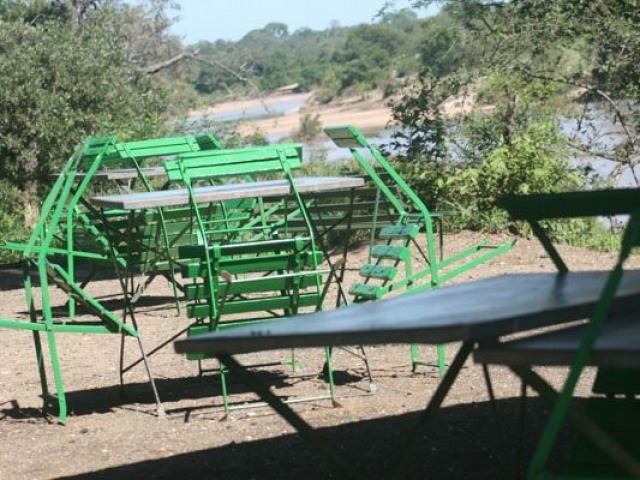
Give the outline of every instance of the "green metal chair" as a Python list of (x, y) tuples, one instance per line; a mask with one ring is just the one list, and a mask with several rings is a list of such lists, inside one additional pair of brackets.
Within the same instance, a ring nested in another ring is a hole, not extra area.
[[(88, 138), (71, 156), (60, 173), (54, 176), (54, 182), (42, 206), (39, 219), (29, 240), (23, 244), (6, 241), (2, 247), (21, 252), (23, 261), (25, 295), (30, 319), (10, 318), (0, 319), (0, 327), (32, 331), (44, 403), (45, 413), (51, 408), (58, 409), (58, 421), (65, 424), (67, 416), (67, 403), (56, 338), (58, 333), (75, 333), (116, 334), (122, 339), (128, 336), (136, 339), (147, 372), (159, 413), (162, 409), (151, 371), (130, 304), (125, 305), (125, 319), (105, 309), (100, 302), (85, 290), (85, 283), (76, 281), (77, 262), (83, 262), (92, 265), (109, 265), (117, 270), (131, 268), (130, 259), (119, 248), (121, 238), (113, 233), (118, 230), (109, 226), (109, 221), (119, 216), (122, 212), (99, 212), (92, 208), (87, 197), (96, 187), (94, 181), (96, 177), (112, 175), (116, 178), (136, 179), (142, 183), (144, 188), (151, 188), (143, 161), (219, 146), (213, 136), (197, 136), (169, 138), (122, 143), (115, 137)], [(63, 290), (69, 296), (69, 316), (63, 319), (54, 315), (51, 294), (53, 287)], [(75, 306), (79, 302), (92, 316), (92, 320), (76, 319)], [(47, 351), (54, 385), (55, 393), (50, 393), (47, 362)], [(39, 302), (33, 284), (40, 283)], [(130, 167), (126, 172), (120, 171), (123, 165)], [(125, 320), (131, 314), (131, 324)], [(45, 341), (48, 349), (42, 348)]]
[[(367, 178), (376, 191), (376, 197), (369, 221), (371, 233), (370, 260), (358, 270), (362, 281), (351, 286), (349, 292), (355, 302), (378, 300), (393, 292), (410, 293), (431, 289), (508, 250), (513, 246), (514, 240), (495, 246), (483, 242), (443, 259), (442, 224), (437, 240), (433, 222), (439, 220), (450, 212), (432, 212), (397, 172), (379, 149), (371, 145), (355, 127), (350, 125), (327, 126), (324, 131), (338, 147), (347, 148), (364, 171)], [(418, 365), (433, 365), (420, 359), (417, 345), (411, 345), (412, 368), (415, 372)], [(441, 375), (445, 369), (444, 346), (437, 346), (437, 365)], [(414, 256), (423, 260), (425, 267), (418, 267), (411, 262)]]
[[(186, 264), (182, 275), (194, 283), (186, 286), (187, 316), (197, 322), (188, 330), (191, 336), (253, 322), (267, 322), (274, 319), (320, 310), (334, 274), (332, 268), (323, 268), (324, 254), (317, 246), (313, 229), (305, 212), (305, 205), (296, 189), (291, 172), (301, 165), (301, 146), (294, 144), (181, 155), (176, 161), (166, 163), (168, 176), (173, 182), (182, 181), (189, 191), (197, 231), (198, 245), (180, 247), (180, 259)], [(264, 178), (271, 180), (285, 180), (292, 195), (278, 198), (260, 197), (204, 204), (197, 202), (196, 190), (199, 185), (222, 184), (233, 186), (236, 181), (260, 182)], [(218, 365), (225, 411), (261, 405), (257, 403), (235, 405), (230, 402), (225, 366)], [(304, 231), (289, 232), (286, 211), (300, 213), (307, 219)], [(320, 397), (291, 399), (297, 402), (334, 397), (334, 385), (330, 359), (330, 349), (326, 348), (329, 393)], [(297, 368), (293, 351), (290, 359), (285, 362)], [(201, 361), (206, 358), (202, 355), (189, 355), (190, 359)]]
[[(211, 246), (207, 262), (204, 246), (183, 247), (182, 252), (190, 262), (184, 273), (185, 278), (194, 278), (194, 283), (186, 287), (186, 297), (190, 302), (187, 308), (187, 316), (198, 320), (189, 330), (190, 336), (250, 323), (266, 322), (280, 318), (321, 310), (333, 272), (320, 266), (323, 259), (322, 252), (311, 250), (309, 238), (293, 237), (295, 238), (266, 240)], [(252, 404), (232, 405), (230, 401), (225, 368), (221, 364), (219, 368), (223, 402), (225, 411), (256, 406)], [(335, 391), (330, 359), (330, 350), (326, 348), (329, 394), (310, 398), (297, 398), (290, 400), (297, 402), (328, 398), (333, 399)], [(296, 371), (299, 367), (292, 349), (290, 359), (275, 364), (288, 364)], [(190, 355), (191, 360), (204, 360), (204, 355)], [(207, 280), (209, 275), (213, 278), (211, 283)]]
[[(128, 325), (119, 317), (106, 310), (100, 303), (75, 282), (71, 273), (55, 262), (57, 258), (68, 258), (71, 263), (77, 258), (96, 259), (105, 258), (100, 254), (76, 251), (71, 242), (67, 249), (56, 247), (56, 237), (64, 221), (73, 222), (72, 213), (80, 198), (78, 190), (84, 190), (104, 156), (117, 141), (116, 137), (90, 138), (73, 154), (45, 200), (41, 211), (41, 215), (33, 233), (25, 245), (11, 244), (7, 246), (22, 251), (23, 260), (25, 293), (29, 315), (29, 321), (13, 318), (0, 319), (0, 327), (33, 331), (33, 335), (44, 403), (45, 414), (50, 407), (58, 408), (58, 422), (65, 423), (67, 415), (66, 398), (56, 339), (57, 333), (113, 333), (123, 336), (131, 336), (137, 339), (147, 370), (159, 412), (162, 411), (146, 356), (135, 325)], [(50, 292), (52, 286), (60, 287), (76, 301), (85, 305), (97, 321), (60, 320), (54, 316)], [(47, 376), (47, 368), (41, 335), (45, 335), (56, 394), (50, 394)], [(87, 176), (80, 181), (80, 189), (76, 184), (75, 174), (78, 164), (84, 162), (91, 164)], [(36, 306), (36, 293), (33, 287), (33, 276), (40, 282), (40, 312)]]
[[(615, 479), (640, 478), (640, 450), (638, 446), (638, 419), (640, 415), (640, 356), (637, 344), (638, 315), (617, 315), (614, 298), (625, 273), (625, 264), (633, 248), (640, 245), (640, 189), (620, 189), (616, 190), (527, 195), (504, 198), (501, 202), (515, 220), (527, 220), (561, 274), (570, 270), (540, 224), (545, 219), (595, 216), (630, 215), (622, 238), (619, 255), (602, 290), (597, 305), (585, 313), (588, 323), (550, 332), (543, 332), (519, 339), (480, 346), (475, 355), (476, 362), (507, 365), (530, 387), (553, 404), (549, 420), (528, 469), (527, 479), (559, 478), (566, 479), (586, 478)], [(568, 456), (559, 469), (550, 470), (549, 459), (557, 443), (560, 429), (566, 423), (573, 425), (578, 433)], [(591, 396), (586, 399), (586, 409), (573, 406), (573, 396), (587, 366), (598, 367)], [(567, 366), (569, 370), (563, 384), (557, 389), (531, 368), (538, 365)]]

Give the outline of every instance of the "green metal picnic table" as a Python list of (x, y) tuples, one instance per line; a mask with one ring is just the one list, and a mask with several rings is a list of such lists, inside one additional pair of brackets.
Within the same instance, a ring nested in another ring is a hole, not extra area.
[[(462, 342), (460, 349), (398, 455), (392, 470), (386, 473), (392, 478), (402, 478), (402, 469), (411, 451), (437, 412), (471, 352), (480, 343), (492, 350), (497, 339), (514, 333), (531, 332), (542, 327), (569, 324), (581, 319), (590, 318), (588, 325), (577, 337), (580, 341), (571, 350), (572, 365), (567, 382), (558, 396), (530, 370), (525, 356), (524, 367), (512, 367), (527, 383), (556, 402), (552, 417), (530, 471), (531, 478), (549, 478), (540, 475), (562, 420), (566, 418), (574, 422), (612, 456), (621, 469), (637, 477), (637, 458), (627, 452), (600, 429), (593, 430), (593, 422), (569, 411), (568, 406), (577, 380), (592, 351), (604, 318), (610, 323), (617, 319), (633, 323), (640, 312), (640, 271), (621, 268), (632, 247), (638, 243), (640, 228), (640, 190), (628, 190), (535, 196), (504, 201), (512, 214), (531, 221), (543, 244), (558, 267), (560, 273), (506, 275), (373, 302), (273, 323), (267, 326), (253, 325), (179, 341), (174, 344), (177, 352), (205, 352), (216, 356), (333, 462), (345, 478), (364, 478), (356, 462), (343, 457), (335, 447), (274, 395), (234, 357), (238, 353), (279, 348), (361, 343), (376, 344), (407, 342), (426, 344)], [(632, 215), (623, 240), (619, 259), (613, 271), (569, 272), (537, 222), (540, 218), (631, 213)], [(634, 366), (640, 364), (637, 345), (630, 348), (613, 351)], [(527, 345), (511, 345), (504, 346), (520, 353)], [(607, 441), (597, 442), (599, 434)], [(497, 357), (478, 357), (482, 361)], [(502, 361), (509, 356), (505, 354), (498, 359)], [(635, 416), (627, 416), (627, 424)], [(535, 353), (535, 346), (528, 345)]]
[[(277, 145), (268, 147), (228, 150), (180, 156), (176, 162), (166, 164), (169, 178), (181, 183), (187, 188), (93, 197), (90, 202), (98, 209), (127, 211), (131, 215), (129, 237), (139, 223), (134, 219), (151, 211), (188, 206), (193, 243), (179, 247), (178, 258), (185, 280), (193, 280), (184, 289), (187, 302), (187, 316), (195, 320), (185, 331), (192, 336), (245, 322), (267, 322), (274, 318), (302, 313), (306, 307), (314, 311), (322, 309), (329, 282), (336, 277), (331, 267), (321, 269), (321, 264), (330, 260), (326, 253), (317, 248), (316, 232), (308, 221), (303, 231), (289, 232), (287, 221), (290, 212), (305, 216), (306, 205), (302, 199), (303, 194), (338, 190), (344, 193), (362, 186), (363, 179), (355, 177), (291, 177), (287, 167), (291, 162), (297, 162), (298, 146)], [(225, 410), (234, 409), (228, 399), (225, 372), (220, 368)], [(280, 179), (257, 180), (259, 174), (280, 175)], [(329, 368), (329, 398), (333, 398), (333, 381)], [(200, 362), (207, 359), (203, 356), (192, 356)], [(226, 319), (230, 314), (235, 314), (234, 320)], [(197, 186), (203, 183), (216, 183), (208, 186)], [(240, 180), (228, 181), (239, 176)], [(129, 367), (120, 366), (125, 372)]]

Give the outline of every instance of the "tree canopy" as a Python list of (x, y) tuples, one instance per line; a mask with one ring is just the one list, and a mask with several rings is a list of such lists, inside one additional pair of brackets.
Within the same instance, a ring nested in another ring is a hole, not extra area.
[(76, 145), (89, 135), (118, 133), (124, 138), (138, 138), (156, 133), (167, 120), (171, 98), (164, 79), (147, 73), (147, 67), (175, 53), (165, 45), (173, 40), (159, 24), (159, 17), (151, 15), (153, 4), (134, 7), (115, 1), (45, 1), (0, 1), (0, 145), (0, 175), (6, 187), (24, 192), (26, 223), (33, 222), (33, 209), (49, 174), (61, 166)]
[[(15, 201), (24, 202), (28, 226), (49, 173), (57, 169), (83, 137), (107, 133), (129, 138), (157, 135), (176, 124), (175, 118), (197, 104), (266, 91), (292, 84), (314, 92), (320, 102), (377, 89), (383, 91), (393, 108), (396, 136), (391, 146), (407, 178), (429, 198), (461, 203), (471, 219), (495, 215), (490, 206), (496, 194), (584, 187), (585, 180), (594, 185), (617, 183), (622, 176), (638, 185), (635, 167), (639, 160), (640, 38), (636, 31), (640, 18), (637, 0), (517, 0), (493, 2), (482, 0), (401, 0), (383, 2), (377, 22), (347, 27), (336, 24), (323, 32), (304, 28), (293, 31), (283, 22), (271, 22), (236, 41), (203, 41), (188, 46), (170, 32), (179, 10), (174, 0), (0, 0), (0, 191), (6, 201), (0, 207), (0, 228), (15, 215)], [(612, 167), (611, 174), (595, 177), (586, 162), (576, 169), (576, 159), (605, 159)], [(436, 4), (441, 8), (437, 15), (421, 19), (417, 9)], [(504, 219), (489, 219), (500, 229)]]

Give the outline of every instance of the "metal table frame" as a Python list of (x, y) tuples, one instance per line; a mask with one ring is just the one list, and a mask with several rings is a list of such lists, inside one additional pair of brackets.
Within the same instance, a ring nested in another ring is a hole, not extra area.
[[(324, 345), (405, 343), (409, 341), (424, 344), (463, 342), (460, 348), (399, 455), (393, 478), (400, 478), (403, 463), (413, 445), (438, 410), (477, 342), (509, 334), (584, 318), (597, 305), (602, 288), (607, 279), (607, 272), (578, 272), (558, 274), (530, 274), (510, 275), (439, 288), (432, 291), (338, 309), (272, 323), (267, 326), (240, 327), (229, 331), (209, 334), (176, 342), (175, 348), (180, 353), (202, 351), (213, 353), (303, 435), (309, 439), (351, 478), (361, 478), (360, 472), (294, 412), (272, 395), (259, 379), (249, 372), (234, 358), (235, 354), (253, 351), (293, 347), (311, 347)], [(640, 296), (640, 270), (626, 273), (616, 298), (617, 308), (628, 311), (635, 309)]]

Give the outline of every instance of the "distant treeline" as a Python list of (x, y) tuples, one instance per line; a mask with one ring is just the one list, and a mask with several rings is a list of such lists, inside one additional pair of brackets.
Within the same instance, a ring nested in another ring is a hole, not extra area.
[(197, 92), (219, 96), (236, 95), (253, 90), (268, 91), (287, 85), (297, 84), (303, 90), (319, 89), (319, 100), (326, 101), (350, 91), (360, 92), (378, 88), (390, 91), (400, 78), (418, 74), (425, 59), (433, 57), (431, 39), (439, 19), (419, 19), (415, 11), (405, 9), (383, 14), (376, 23), (347, 27), (333, 26), (321, 32), (303, 28), (291, 32), (286, 24), (274, 22), (248, 33), (237, 42), (219, 40), (215, 42), (202, 41), (188, 47), (190, 51), (197, 52), (198, 59), (188, 80)]

